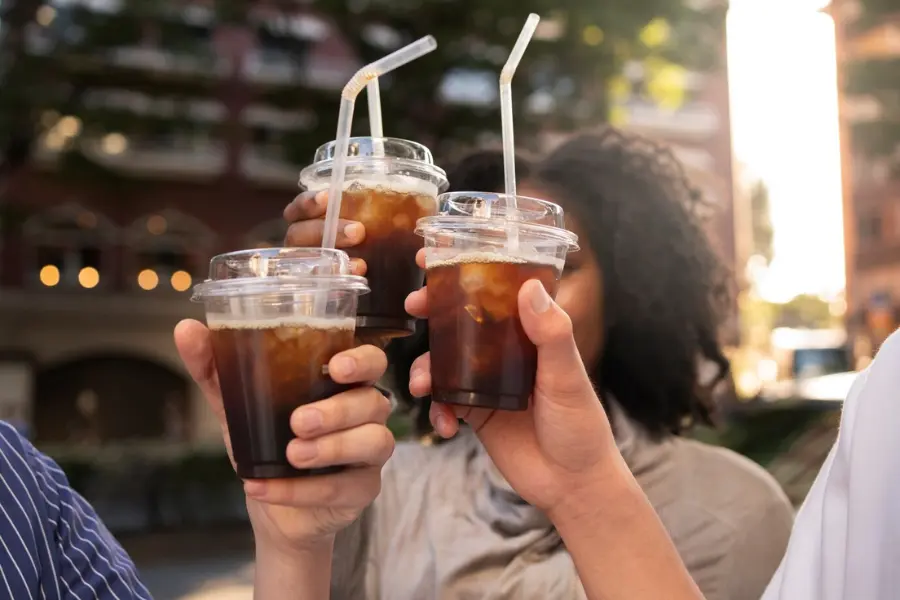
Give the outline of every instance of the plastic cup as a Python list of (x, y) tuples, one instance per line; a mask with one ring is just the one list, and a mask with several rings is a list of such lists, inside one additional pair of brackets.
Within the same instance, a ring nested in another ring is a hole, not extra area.
[[(368, 269), (366, 275), (372, 286), (372, 292), (360, 299), (357, 323), (360, 334), (380, 338), (391, 338), (411, 335), (415, 330), (415, 320), (406, 313), (404, 306), (407, 295), (423, 285), (423, 272), (415, 265), (415, 255), (422, 246), (422, 239), (414, 233), (417, 219), (436, 214), (438, 205), (437, 196), (448, 184), (445, 172), (435, 165), (430, 151), (423, 145), (401, 139), (361, 137), (351, 138), (341, 205), (340, 218), (362, 222), (366, 230), (364, 243), (347, 250), (352, 257), (365, 259)], [(314, 163), (301, 172), (299, 184), (309, 190), (318, 192), (329, 188), (335, 145), (335, 141), (318, 148)]]
[[(420, 219), (416, 230), (425, 240), (432, 380), (432, 400), (441, 403), (505, 410), (525, 410), (534, 387), (538, 352), (522, 328), (518, 308), (518, 294), (522, 285), (529, 279), (540, 280), (550, 295), (555, 297), (567, 254), (577, 249), (577, 236), (564, 229), (563, 211), (557, 204), (518, 195), (516, 208), (508, 207), (505, 194), (461, 192), (441, 195), (439, 215)], [(518, 244), (513, 250), (508, 241), (510, 227), (518, 230)]]
[(295, 437), (290, 428), (290, 415), (297, 407), (323, 399), (346, 389), (330, 380), (326, 365), (335, 354), (353, 347), (356, 311), (359, 295), (369, 291), (365, 278), (349, 274), (349, 256), (338, 250), (299, 248), (273, 248), (234, 252), (212, 258), (208, 280), (195, 286), (193, 299), (205, 305), (237, 474), (246, 479), (294, 477), (338, 472), (342, 466), (298, 471), (287, 462), (286, 453), (288, 442)]

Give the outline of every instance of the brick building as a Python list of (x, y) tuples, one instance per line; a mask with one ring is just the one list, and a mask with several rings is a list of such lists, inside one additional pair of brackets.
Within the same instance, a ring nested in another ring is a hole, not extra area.
[(841, 104), (845, 234), (847, 283), (848, 326), (854, 339), (857, 355), (868, 356), (900, 323), (900, 159), (900, 144), (893, 153), (874, 158), (865, 154), (858, 144), (854, 144), (852, 132), (853, 126), (879, 120), (896, 110), (896, 106), (882, 106), (880, 100), (872, 96), (852, 95), (846, 92), (848, 70), (856, 63), (867, 61), (899, 62), (900, 58), (900, 11), (867, 28), (853, 27), (859, 12), (859, 3), (843, 0), (832, 3), (831, 15), (835, 18), (842, 94)]
[[(41, 444), (67, 446), (138, 439), (190, 446), (221, 440), (215, 420), (183, 370), (170, 337), (174, 324), (182, 318), (202, 316), (201, 308), (189, 302), (191, 284), (203, 279), (210, 256), (224, 251), (280, 243), (285, 232), (279, 215), (296, 190), (298, 169), (279, 153), (282, 136), (311, 129), (318, 115), (302, 108), (287, 110), (259, 101), (266, 93), (297, 84), (337, 96), (343, 84), (359, 65), (330, 23), (312, 14), (255, 11), (249, 27), (217, 25), (210, 10), (195, 4), (170, 18), (191, 36), (188, 48), (178, 51), (165, 41), (166, 28), (155, 22), (141, 23), (137, 40), (71, 60), (72, 78), (86, 85), (83, 98), (87, 108), (126, 113), (150, 120), (187, 115), (190, 127), (142, 133), (91, 131), (72, 115), (46, 113), (41, 118), (44, 131), (33, 150), (33, 159), (8, 182), (4, 214), (18, 217), (0, 241), (0, 418), (17, 422)], [(99, 11), (117, 11), (115, 1), (92, 1), (43, 4), (25, 36), (28, 53), (48, 53), (53, 26), (75, 27), (65, 22), (74, 6)], [(111, 177), (75, 179), (63, 168), (64, 150), (73, 144)]]

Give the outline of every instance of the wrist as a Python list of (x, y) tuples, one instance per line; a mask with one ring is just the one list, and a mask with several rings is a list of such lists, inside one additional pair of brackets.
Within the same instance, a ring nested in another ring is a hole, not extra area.
[(314, 561), (326, 556), (330, 557), (333, 551), (335, 535), (327, 535), (299, 544), (292, 544), (280, 543), (257, 535), (256, 542), (256, 554), (257, 560), (264, 559), (279, 562)]
[(576, 483), (572, 485), (561, 501), (547, 511), (548, 517), (561, 534), (571, 531), (576, 531), (587, 523), (601, 521), (618, 516), (632, 504), (635, 494), (642, 494), (629, 469), (620, 455), (616, 454), (609, 459), (599, 464)]

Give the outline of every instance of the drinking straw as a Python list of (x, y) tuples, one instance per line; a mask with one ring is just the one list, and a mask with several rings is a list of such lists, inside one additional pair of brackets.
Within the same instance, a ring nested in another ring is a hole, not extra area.
[[(507, 210), (507, 216), (517, 209), (516, 190), (515, 157), (515, 148), (513, 122), (513, 110), (511, 84), (517, 68), (528, 45), (534, 34), (540, 19), (539, 15), (531, 13), (528, 17), (515, 43), (508, 59), (501, 71), (499, 83), (505, 187)], [(512, 225), (508, 230), (508, 243), (511, 250), (518, 250), (518, 229)]]
[(375, 78), (368, 82), (367, 87), (367, 94), (371, 136), (373, 138), (384, 138), (381, 103), (379, 79)]
[(377, 78), (434, 50), (438, 46), (435, 37), (428, 35), (358, 70), (343, 88), (338, 118), (331, 178), (322, 243), (323, 248), (335, 248), (349, 143), (355, 99), (364, 87)]

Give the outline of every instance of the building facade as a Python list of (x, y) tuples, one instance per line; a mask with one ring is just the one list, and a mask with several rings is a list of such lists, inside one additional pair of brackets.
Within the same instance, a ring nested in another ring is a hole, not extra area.
[(832, 3), (831, 15), (835, 18), (841, 92), (842, 143), (848, 320), (857, 356), (863, 359), (870, 357), (889, 334), (900, 325), (900, 139), (893, 140), (894, 152), (868, 154), (852, 133), (860, 127), (875, 126), (880, 122), (890, 122), (892, 112), (896, 110), (896, 98), (889, 106), (880, 92), (890, 88), (864, 93), (850, 87), (849, 73), (856, 65), (900, 65), (900, 11), (864, 28), (857, 25), (861, 13), (860, 2), (841, 0)]
[[(359, 64), (328, 21), (309, 13), (254, 9), (249, 26), (218, 25), (211, 10), (200, 4), (189, 5), (168, 22), (138, 22), (135, 39), (75, 56), (53, 56), (54, 35), (72, 30), (87, 10), (108, 14), (120, 9), (114, 1), (44, 3), (26, 33), (26, 52), (65, 61), (73, 82), (83, 86), (82, 106), (143, 124), (129, 130), (93, 130), (77, 116), (49, 112), (41, 116), (41, 134), (34, 144), (31, 161), (11, 174), (4, 196), (4, 233), (0, 245), (0, 418), (16, 423), (43, 447), (115, 447), (116, 443), (185, 448), (222, 443), (218, 424), (180, 364), (172, 339), (173, 326), (182, 318), (202, 318), (202, 308), (190, 302), (191, 285), (205, 278), (209, 257), (230, 250), (280, 244), (285, 231), (280, 212), (296, 193), (298, 166), (279, 153), (282, 138), (313, 129), (318, 115), (301, 105), (287, 110), (263, 99), (297, 84), (335, 96)], [(175, 27), (188, 36), (188, 46), (168, 44), (166, 36)], [(87, 161), (71, 165), (74, 146)], [(188, 125), (167, 126), (173, 119), (184, 119)]]

